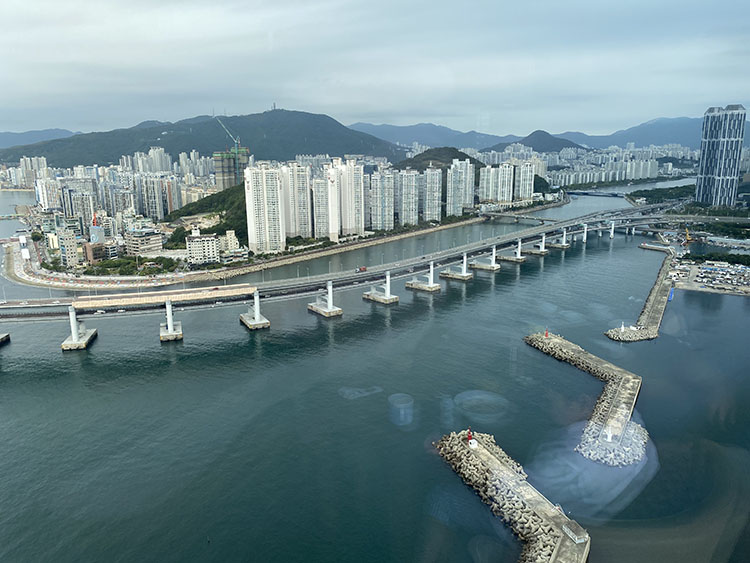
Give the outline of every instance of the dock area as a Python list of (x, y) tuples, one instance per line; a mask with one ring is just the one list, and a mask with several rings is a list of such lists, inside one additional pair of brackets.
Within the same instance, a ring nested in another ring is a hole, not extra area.
[(579, 524), (566, 516), (562, 508), (553, 504), (529, 483), (522, 467), (497, 445), (492, 435), (473, 432), (471, 442), (467, 430), (444, 435), (435, 445), (439, 453), (460, 477), (475, 490), (483, 502), (489, 505), (492, 513), (501, 518), (519, 538), (524, 543), (519, 563), (582, 563), (586, 561), (590, 550), (590, 536)]
[(623, 342), (631, 342), (654, 339), (658, 337), (658, 332), (669, 298), (670, 291), (673, 286), (673, 282), (669, 274), (674, 251), (669, 249), (657, 276), (655, 283), (651, 290), (635, 325), (616, 327), (605, 332), (606, 336), (613, 340)]
[(596, 377), (605, 383), (605, 387), (596, 404), (582, 435), (581, 441), (575, 449), (588, 459), (612, 466), (621, 466), (637, 463), (644, 457), (649, 435), (644, 428), (630, 419), (642, 384), (642, 378), (587, 352), (579, 346), (555, 334), (536, 333), (524, 337), (526, 343), (558, 360), (566, 362)]

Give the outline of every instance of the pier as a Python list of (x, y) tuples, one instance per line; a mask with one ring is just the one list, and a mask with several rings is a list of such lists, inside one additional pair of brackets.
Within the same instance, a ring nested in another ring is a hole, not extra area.
[(343, 310), (340, 308), (335, 306), (333, 302), (333, 292), (332, 281), (327, 281), (327, 291), (325, 297), (317, 296), (315, 303), (308, 303), (308, 310), (324, 317), (329, 318), (343, 315)]
[(524, 338), (525, 342), (560, 361), (566, 362), (604, 381), (605, 387), (597, 401), (592, 414), (584, 430), (580, 443), (575, 449), (588, 459), (612, 466), (622, 466), (637, 463), (644, 457), (649, 434), (644, 428), (630, 419), (640, 390), (642, 378), (587, 352), (579, 346), (568, 341), (559, 335), (543, 333), (535, 333)]
[(63, 351), (78, 350), (85, 350), (97, 336), (97, 329), (86, 329), (85, 322), (78, 321), (75, 308), (70, 305), (68, 309), (69, 315), (69, 319), (71, 331), (71, 335), (62, 342), (61, 347)]
[(497, 252), (496, 245), (492, 245), (491, 255), (488, 263), (482, 262), (478, 260), (473, 261), (469, 264), (469, 268), (479, 270), (491, 271), (495, 271), (500, 270), (501, 266), (496, 262), (497, 256)]
[(502, 450), (496, 443), (492, 435), (473, 432), (471, 442), (467, 430), (443, 436), (435, 445), (439, 453), (460, 477), (475, 490), (483, 502), (489, 505), (492, 513), (501, 518), (524, 544), (519, 563), (582, 563), (586, 561), (590, 550), (590, 536), (577, 522), (567, 517), (561, 507), (553, 504), (529, 483), (523, 468)]
[(458, 272), (449, 267), (439, 273), (440, 278), (451, 279), (462, 281), (466, 281), (470, 280), (474, 277), (474, 273), (467, 271), (467, 253), (464, 251), (461, 268)]
[(420, 280), (418, 276), (415, 275), (411, 280), (405, 283), (406, 288), (420, 291), (424, 291), (432, 293), (441, 291), (441, 285), (434, 282), (434, 262), (430, 260), (428, 273), (425, 277), (424, 281)]
[(240, 314), (240, 321), (244, 326), (250, 330), (256, 330), (270, 328), (270, 321), (261, 314), (260, 305), (260, 293), (256, 290), (253, 295), (253, 306), (248, 307), (248, 312)]
[(386, 277), (385, 282), (382, 286), (383, 290), (382, 292), (378, 291), (377, 287), (374, 285), (371, 286), (371, 290), (363, 294), (363, 299), (383, 304), (393, 304), (398, 303), (399, 297), (391, 294), (390, 289), (391, 285), (390, 281), (391, 275), (390, 271), (386, 271)]
[(635, 326), (627, 326), (623, 323), (620, 327), (608, 330), (605, 335), (613, 340), (623, 342), (631, 342), (654, 339), (658, 337), (658, 331), (668, 302), (670, 290), (674, 287), (669, 273), (674, 252), (670, 247), (657, 249), (668, 252), (658, 273), (655, 283), (648, 296)]
[(160, 324), (160, 341), (165, 342), (183, 340), (182, 322), (178, 321), (174, 321), (172, 303), (169, 299), (165, 301), (166, 315), (166, 322)]

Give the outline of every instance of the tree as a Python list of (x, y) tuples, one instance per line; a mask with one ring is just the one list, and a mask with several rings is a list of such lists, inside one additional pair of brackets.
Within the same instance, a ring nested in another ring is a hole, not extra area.
[(37, 242), (43, 240), (44, 237), (42, 233), (38, 231), (33, 231), (31, 234), (31, 240)]

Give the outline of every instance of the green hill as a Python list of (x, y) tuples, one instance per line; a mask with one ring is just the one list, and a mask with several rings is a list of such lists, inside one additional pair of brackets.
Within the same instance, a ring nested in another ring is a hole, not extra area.
[(241, 244), (246, 245), (248, 241), (247, 230), (245, 195), (244, 184), (240, 184), (204, 198), (189, 204), (169, 214), (164, 220), (170, 222), (183, 217), (206, 213), (218, 213), (222, 215), (222, 220), (218, 225), (210, 229), (205, 229), (201, 232), (224, 234), (228, 230), (234, 230)]
[[(175, 160), (179, 153), (195, 149), (205, 156), (233, 145), (218, 122), (210, 116), (199, 116), (172, 123), (147, 121), (130, 128), (76, 135), (63, 139), (52, 140), (0, 150), (0, 163), (17, 164), (21, 156), (45, 156), (49, 165), (55, 167), (71, 167), (77, 164), (95, 164), (104, 165), (117, 163), (121, 155), (148, 151), (151, 146), (163, 147)], [(362, 154), (386, 157), (393, 161), (401, 159), (404, 153), (393, 144), (367, 134), (350, 129), (326, 115), (286, 110), (275, 110), (256, 114), (220, 118), (234, 136), (239, 136), (242, 145), (248, 147), (258, 160), (289, 160), (300, 154), (329, 154), (334, 157), (349, 154)]]

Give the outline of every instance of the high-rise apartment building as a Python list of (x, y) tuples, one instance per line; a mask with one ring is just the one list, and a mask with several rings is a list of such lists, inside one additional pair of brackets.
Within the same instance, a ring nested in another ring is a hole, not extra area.
[(371, 176), (370, 201), (370, 212), (372, 229), (377, 230), (389, 230), (394, 228), (394, 198), (396, 183), (395, 174), (393, 170), (387, 169), (385, 170), (373, 172)]
[(345, 236), (352, 235), (363, 235), (365, 222), (364, 205), (364, 167), (353, 160), (348, 160), (342, 165), (339, 159), (334, 159), (334, 166), (339, 173), (341, 234)]
[(741, 157), (746, 117), (746, 110), (741, 104), (727, 105), (725, 108), (715, 107), (708, 108), (704, 115), (702, 130), (701, 147), (695, 198), (697, 202), (717, 206), (729, 206), (734, 205), (737, 195)]
[(286, 249), (286, 232), (281, 189), (280, 170), (267, 162), (259, 162), (245, 169), (245, 190), (248, 236), (248, 248), (254, 253), (278, 253)]
[(534, 167), (530, 161), (524, 161), (514, 165), (514, 200), (521, 201), (531, 200), (533, 195)]
[(473, 207), (474, 203), (474, 166), (469, 159), (462, 161), (454, 159), (451, 166), (448, 170), (447, 175), (446, 214), (449, 216), (454, 215), (459, 216), (463, 214), (463, 207)]
[(423, 191), (420, 198), (423, 221), (441, 221), (442, 170), (439, 168), (428, 167), (424, 173), (424, 180), (421, 185)]
[(292, 237), (300, 236), (305, 238), (312, 237), (312, 214), (310, 188), (310, 168), (291, 161), (280, 168), (282, 196), (286, 223), (287, 236)]
[(419, 193), (418, 189), (419, 177), (419, 173), (415, 170), (407, 169), (399, 172), (398, 177), (398, 190), (400, 195), (399, 220), (399, 225), (415, 225), (419, 223), (418, 211)]

